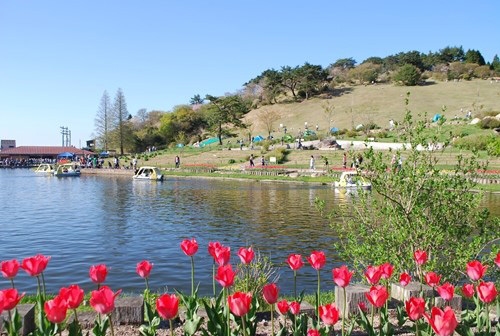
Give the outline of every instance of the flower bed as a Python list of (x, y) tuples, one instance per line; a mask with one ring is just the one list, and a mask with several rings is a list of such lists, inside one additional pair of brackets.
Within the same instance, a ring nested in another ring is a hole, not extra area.
[[(305, 260), (300, 254), (290, 254), (286, 261), (293, 273), (293, 298), (288, 300), (280, 296), (280, 290), (276, 283), (271, 282), (271, 273), (261, 274), (255, 272), (255, 253), (252, 247), (241, 247), (237, 253), (239, 258), (238, 271), (230, 264), (231, 248), (218, 242), (210, 242), (207, 249), (213, 260), (213, 298), (209, 300), (199, 300), (195, 283), (195, 268), (194, 257), (198, 252), (199, 245), (194, 238), (181, 241), (180, 248), (191, 262), (191, 293), (184, 293), (176, 291), (159, 295), (150, 294), (148, 280), (153, 270), (153, 264), (145, 260), (137, 264), (136, 273), (145, 280), (144, 301), (144, 322), (140, 327), (140, 335), (157, 335), (161, 320), (168, 321), (170, 333), (174, 334), (174, 320), (178, 317), (180, 304), (184, 309), (182, 327), (184, 335), (193, 335), (201, 332), (205, 335), (256, 335), (258, 325), (257, 312), (265, 305), (269, 307), (271, 321), (270, 334), (287, 335), (325, 336), (331, 333), (351, 334), (355, 327), (362, 329), (369, 335), (393, 335), (394, 329), (404, 325), (409, 331), (418, 335), (429, 335), (433, 331), (440, 336), (451, 336), (455, 331), (462, 335), (490, 335), (492, 324), (489, 313), (499, 301), (495, 282), (483, 280), (498, 273), (500, 266), (500, 250), (487, 265), (475, 260), (468, 262), (463, 271), (469, 279), (458, 289), (452, 284), (441, 280), (441, 276), (426, 268), (428, 257), (426, 251), (418, 250), (414, 252), (415, 269), (410, 272), (395, 274), (395, 267), (388, 262), (381, 265), (368, 265), (361, 276), (369, 285), (362, 293), (362, 299), (352, 317), (347, 318), (347, 290), (355, 273), (345, 265), (331, 270), (332, 278), (339, 292), (335, 302), (321, 302), (320, 273), (325, 267), (327, 259), (323, 251), (313, 251)], [(3, 327), (8, 336), (18, 335), (21, 328), (21, 320), (17, 306), (24, 294), (20, 294), (15, 286), (15, 279), (21, 267), (28, 275), (36, 279), (38, 286), (36, 304), (36, 335), (60, 335), (63, 329), (70, 335), (84, 335), (78, 317), (78, 309), (83, 302), (85, 293), (77, 284), (62, 288), (53, 299), (47, 299), (43, 274), (51, 258), (38, 255), (23, 259), (21, 263), (14, 259), (0, 262), (2, 274), (10, 283), (10, 287), (0, 291), (0, 312), (9, 312)], [(108, 330), (114, 335), (112, 314), (115, 310), (115, 302), (122, 290), (114, 291), (105, 284), (109, 271), (105, 264), (90, 266), (89, 278), (97, 286), (90, 294), (89, 303), (96, 313), (92, 331), (95, 336), (106, 335)], [(317, 272), (317, 291), (313, 314), (306, 314), (301, 307), (304, 293), (297, 293), (297, 276), (306, 262)], [(389, 299), (391, 295), (391, 284), (405, 288), (413, 280), (421, 287), (397, 307), (393, 316), (389, 314)], [(461, 312), (460, 323), (451, 307), (456, 291), (475, 302), (472, 310), (466, 309)], [(424, 295), (424, 285), (439, 295), (441, 306), (434, 300)], [(283, 323), (275, 324), (275, 308), (280, 315)], [(206, 315), (200, 314), (202, 306)], [(258, 282), (263, 276), (265, 283)], [(220, 288), (217, 294), (216, 282)]]

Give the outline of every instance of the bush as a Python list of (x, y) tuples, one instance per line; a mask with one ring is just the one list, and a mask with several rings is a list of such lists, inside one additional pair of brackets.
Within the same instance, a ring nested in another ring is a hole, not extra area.
[(457, 140), (453, 144), (453, 146), (460, 149), (469, 150), (486, 150), (487, 145), (492, 141), (492, 135), (478, 134), (466, 136)]
[(286, 157), (289, 153), (289, 151), (287, 149), (283, 148), (277, 148), (268, 154), (267, 159), (269, 159), (269, 157), (276, 157), (276, 161), (280, 164), (285, 162), (286, 161)]
[(484, 117), (479, 124), (480, 127), (484, 129), (491, 129), (495, 128), (500, 127), (500, 120), (497, 119), (493, 117)]
[(493, 139), (487, 144), (486, 148), (488, 155), (499, 157), (500, 155), (500, 138), (498, 137), (497, 137)]
[(228, 164), (233, 164), (237, 162), (233, 159), (229, 159), (228, 162)]
[(358, 136), (358, 132), (354, 130), (350, 130), (345, 133), (347, 137), (352, 138), (356, 137)]

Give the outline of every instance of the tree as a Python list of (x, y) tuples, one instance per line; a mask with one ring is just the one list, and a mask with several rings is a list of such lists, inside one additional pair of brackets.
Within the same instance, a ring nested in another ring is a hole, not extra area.
[(405, 64), (399, 68), (393, 78), (395, 82), (399, 82), (406, 86), (413, 86), (417, 85), (420, 80), (421, 76), (421, 74), (418, 68), (413, 65), (409, 64)]
[(479, 51), (471, 49), (469, 49), (465, 54), (465, 62), (468, 63), (472, 63), (477, 64), (480, 66), (484, 65), (486, 64), (484, 59), (482, 55)]
[(281, 73), (273, 69), (269, 70), (263, 71), (263, 83), (264, 95), (267, 101), (271, 103), (277, 103), (277, 98), (284, 92), (282, 83), (283, 79)]
[(330, 66), (330, 67), (335, 68), (340, 68), (345, 69), (347, 70), (355, 67), (356, 63), (356, 61), (352, 58), (342, 58), (344, 59), (339, 59), (334, 63), (331, 65)]
[(108, 151), (108, 147), (110, 143), (111, 139), (112, 123), (113, 117), (112, 112), (112, 108), (109, 95), (108, 95), (107, 91), (104, 91), (98, 109), (94, 123), (95, 123), (96, 139), (98, 143), (98, 147), (104, 150), (104, 151)]
[(369, 83), (377, 80), (378, 76), (381, 66), (371, 63), (364, 63), (349, 70), (349, 79), (356, 81), (361, 84), (368, 82)]
[(124, 155), (124, 147), (126, 143), (126, 124), (130, 118), (131, 118), (127, 109), (127, 105), (125, 99), (125, 97), (120, 87), (116, 94), (113, 109), (115, 126), (117, 130), (117, 137), (120, 150), (120, 155)]
[(440, 50), (437, 56), (439, 60), (439, 62), (445, 63), (460, 62), (464, 61), (465, 55), (464, 57), (464, 52), (462, 46), (458, 47), (449, 47), (449, 46)]
[(208, 126), (211, 130), (215, 132), (219, 140), (219, 144), (222, 145), (222, 136), (228, 133), (231, 127), (244, 128), (244, 124), (241, 119), (249, 110), (248, 103), (244, 101), (241, 97), (236, 95), (230, 96), (218, 97), (207, 95), (206, 98), (210, 103), (206, 110), (205, 119)]
[(491, 64), (491, 69), (497, 72), (498, 73), (500, 73), (500, 59), (496, 53)]
[(261, 124), (263, 125), (266, 130), (268, 134), (268, 138), (269, 140), (274, 129), (274, 123), (278, 120), (280, 119), (280, 115), (277, 111), (273, 110), (267, 110), (263, 109), (258, 115), (258, 119)]
[[(401, 125), (404, 130), (404, 135), (400, 140), (407, 144), (404, 149), (393, 152), (375, 151), (371, 147), (364, 153), (363, 168), (358, 173), (371, 181), (372, 193), (358, 192), (358, 197), (352, 199), (354, 203), (351, 207), (341, 209), (333, 215), (342, 220), (331, 221), (331, 226), (339, 237), (337, 245), (342, 259), (351, 261), (359, 270), (369, 265), (376, 265), (390, 261), (399, 272), (414, 270), (413, 252), (418, 249), (426, 251), (430, 256), (429, 269), (443, 275), (443, 280), (455, 281), (463, 276), (460, 271), (468, 261), (475, 259), (487, 243), (500, 236), (500, 222), (498, 217), (490, 217), (488, 210), (479, 205), (483, 194), (472, 192), (477, 186), (474, 180), (478, 170), (486, 168), (478, 163), (476, 153), (467, 159), (458, 155), (456, 167), (445, 172), (438, 168), (441, 163), (435, 152), (438, 144), (436, 134), (429, 136), (432, 130), (426, 129), (427, 117), (414, 121), (411, 112), (407, 109), (405, 118)], [(397, 158), (404, 158), (400, 167), (390, 164), (392, 155)], [(323, 202), (317, 202), (321, 210)]]
[(299, 72), (299, 68), (298, 66), (294, 68), (293, 68), (289, 66), (283, 66), (281, 69), (281, 85), (286, 88), (290, 90), (294, 99), (297, 99), (296, 91), (297, 87), (300, 82), (301, 78)]
[(204, 99), (198, 94), (194, 95), (190, 100), (190, 105), (198, 105), (198, 104), (200, 105), (204, 103)]
[(306, 62), (303, 66), (297, 69), (297, 73), (300, 80), (298, 85), (298, 89), (304, 92), (306, 100), (312, 95), (317, 92), (321, 90), (322, 85), (326, 84), (327, 78), (327, 72), (319, 65), (313, 65)]

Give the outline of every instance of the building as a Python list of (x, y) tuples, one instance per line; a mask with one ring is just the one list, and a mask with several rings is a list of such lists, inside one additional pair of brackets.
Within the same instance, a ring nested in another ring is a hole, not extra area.
[(1, 140), (0, 143), (0, 151), (5, 150), (3, 149), (15, 148), (16, 146), (16, 140)]
[[(79, 149), (73, 146), (22, 146), (18, 147), (3, 149), (0, 152), (0, 160), (8, 159), (15, 160), (42, 159), (57, 159), (57, 156), (62, 153), (71, 153), (77, 156), (82, 156), (93, 155), (96, 153), (83, 149)], [(3, 145), (3, 140), (2, 141), (2, 147)]]

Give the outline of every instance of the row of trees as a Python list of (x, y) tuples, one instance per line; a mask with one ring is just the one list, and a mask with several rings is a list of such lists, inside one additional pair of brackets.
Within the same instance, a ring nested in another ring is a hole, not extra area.
[[(141, 152), (150, 147), (163, 147), (172, 143), (180, 143), (184, 144), (190, 142), (201, 141), (203, 136), (208, 134), (217, 136), (221, 145), (223, 137), (233, 135), (234, 128), (242, 128), (246, 127), (242, 120), (243, 116), (250, 111), (250, 102), (239, 95), (231, 95), (220, 97), (208, 95), (203, 99), (198, 95), (194, 96), (192, 105), (182, 105), (175, 107), (172, 112), (154, 111), (147, 112), (146, 109), (140, 109), (135, 116), (129, 114), (124, 94), (122, 90), (118, 88), (113, 105), (107, 91), (104, 92), (95, 118), (95, 131), (96, 147), (106, 151), (111, 148), (119, 148), (120, 156), (127, 152)], [(204, 104), (205, 100), (209, 102)]]
[(500, 74), (500, 58), (496, 55), (491, 63), (487, 64), (479, 50), (470, 49), (465, 52), (462, 47), (447, 47), (437, 52), (430, 52), (426, 54), (416, 51), (403, 52), (383, 58), (379, 57), (370, 57), (359, 64), (352, 58), (346, 58), (340, 59), (325, 68), (307, 63), (297, 67), (283, 66), (280, 70), (268, 69), (244, 84), (244, 93), (265, 104), (271, 104), (278, 103), (280, 98), (288, 95), (295, 100), (300, 98), (305, 99), (329, 90), (341, 83), (359, 84), (375, 82), (394, 82), (404, 85), (416, 85), (423, 79), (433, 77), (439, 80), (446, 80), (480, 78), (487, 78), (496, 74)]

